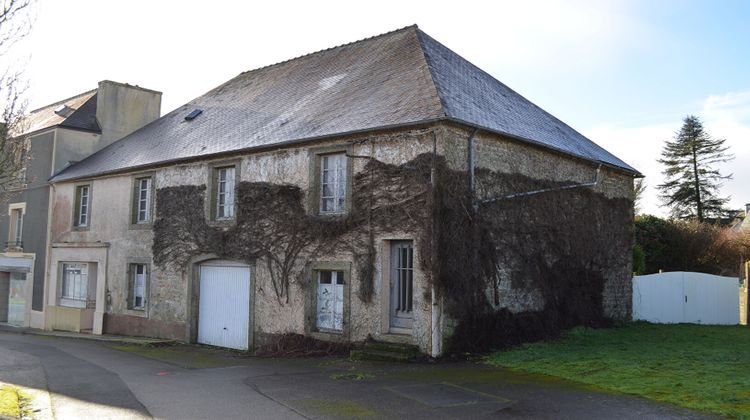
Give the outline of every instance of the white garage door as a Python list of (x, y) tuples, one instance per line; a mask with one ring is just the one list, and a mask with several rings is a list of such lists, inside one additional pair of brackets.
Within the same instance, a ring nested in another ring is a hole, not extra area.
[(201, 265), (200, 272), (200, 286), (198, 324), (198, 343), (243, 350), (248, 350), (250, 315), (250, 267), (226, 261), (218, 261)]

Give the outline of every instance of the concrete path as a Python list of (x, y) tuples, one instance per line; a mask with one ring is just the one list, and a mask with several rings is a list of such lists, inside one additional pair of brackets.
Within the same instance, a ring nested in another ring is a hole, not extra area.
[(635, 398), (593, 392), (559, 380), (518, 374), (472, 363), (420, 364), (377, 364), (351, 361), (341, 358), (294, 359), (266, 359), (246, 357), (233, 353), (191, 346), (179, 346), (158, 348), (39, 336), (0, 333), (0, 381), (33, 390), (39, 418), (75, 419), (96, 418), (232, 419), (341, 418), (414, 418), (418, 419), (487, 418), (705, 418), (699, 414)]

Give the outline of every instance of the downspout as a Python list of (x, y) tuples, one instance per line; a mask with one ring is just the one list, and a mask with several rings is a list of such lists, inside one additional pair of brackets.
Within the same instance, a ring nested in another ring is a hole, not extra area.
[(430, 179), (432, 194), (431, 198), (432, 204), (431, 209), (432, 213), (431, 222), (431, 243), (430, 247), (431, 273), (432, 278), (431, 285), (431, 357), (435, 358), (441, 355), (442, 330), (441, 325), (441, 310), (436, 288), (437, 256), (437, 245), (436, 234), (437, 230), (435, 213), (437, 176), (436, 172), (437, 140), (435, 132), (433, 130), (433, 147), (431, 160)]
[(475, 215), (478, 209), (478, 203), (476, 203), (475, 195), (476, 191), (476, 179), (475, 174), (476, 162), (475, 141), (475, 137), (478, 131), (478, 128), (475, 128), (468, 138), (468, 159), (469, 181), (469, 190), (471, 195), (472, 205), (473, 210)]

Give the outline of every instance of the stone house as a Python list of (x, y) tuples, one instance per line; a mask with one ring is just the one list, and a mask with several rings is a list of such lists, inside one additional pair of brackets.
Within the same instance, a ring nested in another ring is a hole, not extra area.
[(243, 73), (53, 177), (52, 218), (45, 304), (50, 312), (69, 303), (61, 295), (72, 285), (83, 288), (77, 306), (95, 309), (94, 332), (125, 334), (163, 337), (247, 350), (290, 332), (325, 340), (355, 342), (367, 339), (412, 343), (433, 356), (458, 347), (456, 339), (476, 335), (485, 337), (553, 315), (544, 330), (630, 316), (633, 179), (637, 171), (413, 26)]
[(27, 138), (29, 163), (21, 175), (21, 182), (10, 191), (5, 202), (0, 203), (0, 238), (5, 238), (3, 251), (0, 255), (0, 321), (24, 327), (44, 328), (46, 324), (44, 298), (45, 270), (47, 259), (49, 206), (51, 190), (48, 179), (74, 162), (79, 161), (159, 117), (160, 111), (161, 93), (131, 85), (108, 81), (100, 81), (97, 88), (31, 111), (20, 124), (21, 132), (16, 135)]

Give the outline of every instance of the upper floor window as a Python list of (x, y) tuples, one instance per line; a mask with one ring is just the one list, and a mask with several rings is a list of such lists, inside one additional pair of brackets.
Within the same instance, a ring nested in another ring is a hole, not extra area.
[(78, 227), (88, 227), (90, 219), (90, 201), (91, 197), (90, 190), (91, 190), (90, 185), (83, 185), (76, 187), (76, 203), (74, 225)]
[(151, 211), (152, 189), (152, 177), (144, 177), (142, 178), (137, 178), (135, 184), (135, 194), (133, 202), (134, 204), (134, 222), (137, 224), (146, 224), (151, 222), (152, 218)]
[(215, 214), (217, 220), (230, 219), (234, 218), (235, 194), (235, 166), (216, 168), (215, 171)]
[(23, 227), (24, 209), (22, 208), (13, 208), (10, 213), (10, 221), (8, 243), (7, 247), (15, 249), (22, 248)]
[(345, 153), (335, 153), (337, 154), (320, 155), (320, 205), (319, 209), (322, 214), (342, 213), (346, 211), (347, 177), (347, 158)]

